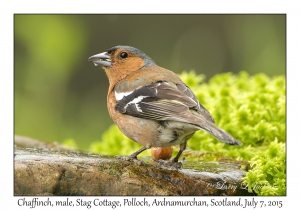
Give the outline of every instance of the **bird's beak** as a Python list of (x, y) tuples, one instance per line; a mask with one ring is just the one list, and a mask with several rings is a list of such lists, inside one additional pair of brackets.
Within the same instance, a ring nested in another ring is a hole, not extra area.
[(88, 58), (88, 61), (93, 62), (95, 66), (101, 65), (102, 66), (107, 67), (111, 66), (111, 58), (107, 52), (102, 52), (104, 53), (97, 54), (92, 56)]

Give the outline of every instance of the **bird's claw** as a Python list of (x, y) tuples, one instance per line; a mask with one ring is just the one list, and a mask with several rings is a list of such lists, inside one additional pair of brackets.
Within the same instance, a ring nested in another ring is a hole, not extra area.
[(131, 161), (141, 166), (144, 166), (145, 164), (143, 161), (139, 160), (135, 157), (133, 157), (127, 156), (129, 157), (125, 156), (116, 156), (116, 158), (126, 161)]
[(161, 160), (154, 160), (157, 161), (159, 164), (160, 165), (164, 167), (170, 168), (171, 166), (171, 168), (180, 169), (182, 168), (182, 163), (180, 162), (167, 161), (163, 160), (159, 159)]

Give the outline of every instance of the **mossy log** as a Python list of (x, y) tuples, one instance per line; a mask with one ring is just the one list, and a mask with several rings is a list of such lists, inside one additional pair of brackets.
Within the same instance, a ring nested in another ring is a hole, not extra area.
[(147, 164), (140, 166), (133, 162), (124, 161), (114, 157), (98, 155), (89, 153), (72, 150), (58, 144), (53, 144), (43, 143), (19, 136), (15, 136), (14, 165), (14, 193), (16, 196), (25, 195), (35, 196), (40, 195), (52, 196), (63, 195), (72, 195), (76, 196), (89, 195), (97, 196), (120, 195), (134, 195), (138, 196), (157, 195), (191, 195), (195, 196), (202, 195), (208, 195), (212, 196), (221, 195), (251, 195), (242, 183), (242, 179), (245, 175), (245, 172), (234, 165), (215, 163), (192, 163), (198, 167), (190, 168), (186, 167), (187, 163), (183, 163), (183, 169), (177, 169), (164, 167), (149, 158), (143, 159)]

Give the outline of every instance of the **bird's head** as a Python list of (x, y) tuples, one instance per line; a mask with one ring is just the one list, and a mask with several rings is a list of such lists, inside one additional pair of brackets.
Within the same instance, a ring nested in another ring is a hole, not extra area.
[(133, 47), (127, 46), (116, 46), (111, 48), (105, 52), (94, 55), (88, 58), (88, 61), (93, 62), (97, 66), (102, 66), (104, 69), (110, 81), (115, 80), (119, 80), (136, 71), (149, 66), (156, 66), (155, 62), (148, 56), (140, 50)]

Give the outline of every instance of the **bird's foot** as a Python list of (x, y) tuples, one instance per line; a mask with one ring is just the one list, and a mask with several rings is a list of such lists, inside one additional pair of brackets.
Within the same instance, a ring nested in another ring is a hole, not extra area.
[(141, 166), (143, 166), (146, 164), (142, 161), (137, 159), (137, 157), (125, 156), (116, 156), (116, 158), (126, 161), (131, 161)]
[(163, 160), (159, 159), (161, 160), (156, 160), (154, 161), (158, 162), (159, 165), (164, 167), (166, 168), (170, 168), (181, 169), (182, 167), (182, 163), (180, 162), (176, 162)]

